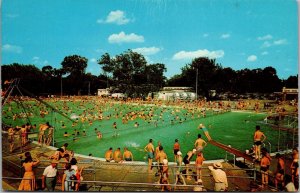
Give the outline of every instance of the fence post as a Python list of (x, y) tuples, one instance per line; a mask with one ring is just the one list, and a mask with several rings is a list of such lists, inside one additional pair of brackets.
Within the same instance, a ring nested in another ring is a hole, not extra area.
[(22, 179), (23, 175), (23, 167), (22, 166), (23, 162), (22, 157), (18, 157), (20, 158), (20, 176)]
[(257, 179), (256, 174), (256, 168), (254, 166), (254, 175), (253, 176), (255, 184), (256, 182), (256, 177)]
[(94, 191), (96, 191), (95, 183), (96, 179), (96, 170), (95, 165), (95, 161), (93, 158), (93, 168), (94, 172), (93, 170), (94, 174), (94, 184), (93, 182)]
[(237, 155), (233, 154), (234, 158), (234, 168), (236, 165), (235, 166), (236, 163), (236, 156)]

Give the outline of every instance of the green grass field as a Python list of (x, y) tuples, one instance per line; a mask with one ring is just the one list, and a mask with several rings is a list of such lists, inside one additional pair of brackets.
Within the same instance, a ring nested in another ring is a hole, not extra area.
[[(72, 122), (61, 115), (48, 109), (48, 114), (43, 119), (39, 114), (39, 109), (47, 109), (44, 105), (33, 102), (25, 102), (21, 105), (13, 102), (3, 107), (2, 118), (3, 123), (15, 126), (24, 124), (29, 121), (32, 124), (38, 124), (48, 122), (55, 127), (55, 146), (60, 147), (65, 143), (69, 143), (69, 149), (73, 150), (77, 153), (85, 155), (91, 153), (96, 157), (103, 157), (106, 150), (110, 147), (114, 149), (119, 147), (123, 150), (125, 146), (131, 150), (134, 156), (134, 160), (147, 161), (146, 154), (144, 148), (151, 137), (154, 141), (155, 148), (157, 145), (157, 141), (161, 142), (170, 161), (174, 161), (173, 150), (174, 141), (177, 137), (181, 146), (181, 150), (184, 155), (190, 150), (192, 150), (198, 133), (202, 134), (203, 138), (206, 140), (203, 132), (197, 129), (200, 122), (206, 125), (211, 136), (214, 140), (233, 147), (242, 151), (251, 148), (253, 141), (253, 136), (256, 125), (260, 125), (268, 140), (272, 145), (273, 152), (276, 148), (278, 137), (278, 131), (262, 123), (266, 115), (247, 112), (228, 112), (220, 114), (213, 114), (212, 111), (207, 111), (207, 117), (197, 117), (202, 113), (194, 108), (185, 108), (154, 106), (146, 106), (134, 104), (127, 104), (102, 102), (95, 100), (90, 101), (75, 101), (70, 102), (56, 101), (49, 102), (49, 104), (65, 113), (69, 117), (73, 115), (84, 117), (87, 119), (83, 122), (79, 118), (76, 126), (72, 126)], [(225, 157), (225, 151), (219, 148), (209, 144), (204, 150), (204, 156), (207, 160), (214, 159), (221, 159)], [(150, 113), (154, 116), (143, 119), (139, 117), (133, 120), (129, 120), (127, 124), (122, 124), (122, 116), (130, 112), (143, 112), (148, 115)], [(29, 119), (25, 116), (18, 118), (14, 121), (12, 119), (13, 114), (17, 113), (22, 114), (22, 112), (33, 112)], [(96, 128), (101, 131), (103, 135), (103, 139), (98, 139), (94, 130)], [(114, 136), (113, 122), (117, 122), (117, 128), (118, 136)], [(292, 138), (287, 135), (280, 143), (284, 143)], [(62, 137), (66, 131), (71, 135), (68, 137)], [(139, 122), (139, 128), (134, 127), (135, 122)], [(75, 137), (73, 133), (79, 131), (80, 135)], [(86, 131), (87, 136), (82, 136), (82, 130)], [(104, 120), (98, 120), (101, 113)], [(63, 123), (67, 128), (62, 128)], [(88, 123), (92, 121), (92, 126)], [(110, 119), (106, 118), (110, 115)], [(170, 123), (173, 119), (173, 124)], [(157, 127), (154, 123), (157, 122)]]

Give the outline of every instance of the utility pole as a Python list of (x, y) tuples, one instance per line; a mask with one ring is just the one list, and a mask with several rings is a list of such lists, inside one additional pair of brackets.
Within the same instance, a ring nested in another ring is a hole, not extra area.
[(60, 81), (61, 87), (61, 99), (62, 97), (63, 92), (62, 79), (62, 73), (61, 75), (60, 79), (61, 77), (61, 83)]
[(90, 96), (90, 80), (88, 83), (88, 96)]
[(196, 101), (198, 98), (198, 68), (197, 66), (196, 73)]

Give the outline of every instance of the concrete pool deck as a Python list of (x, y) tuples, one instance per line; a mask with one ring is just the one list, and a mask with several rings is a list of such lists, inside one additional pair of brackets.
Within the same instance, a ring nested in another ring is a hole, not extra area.
[[(154, 185), (160, 178), (154, 175), (157, 169), (155, 167), (153, 172), (149, 173), (147, 167), (147, 163), (143, 162), (132, 162), (129, 164), (125, 162), (121, 163), (106, 163), (103, 158), (90, 157), (78, 154), (74, 155), (79, 161), (79, 167), (83, 166), (85, 168), (83, 172), (84, 181), (86, 181), (86, 191), (160, 191), (161, 189), (159, 185)], [(252, 179), (249, 178), (249, 174), (240, 168), (229, 162), (224, 162), (224, 160), (208, 160), (204, 162), (202, 172), (202, 178), (205, 189), (209, 191), (213, 191), (213, 182), (209, 170), (205, 168), (215, 162), (223, 162), (223, 166), (228, 176), (235, 176), (233, 177), (228, 177), (229, 183), (229, 191), (250, 191)], [(39, 157), (41, 161), (38, 168), (34, 169), (37, 181), (37, 184), (39, 184), (45, 166), (49, 165), (50, 161), (48, 157), (52, 155), (56, 148), (48, 146), (41, 147), (34, 144), (29, 144), (28, 150), (31, 152), (33, 158)], [(20, 156), (24, 157), (24, 153), (21, 153), (10, 155), (3, 153), (2, 164), (2, 176), (5, 177), (18, 178), (22, 177), (20, 167)], [(4, 178), (2, 188), (4, 191), (17, 190), (18, 186), (20, 183), (21, 179), (15, 179), (15, 180)], [(172, 191), (192, 191), (195, 184), (195, 179), (189, 180), (185, 179), (188, 186), (178, 186)], [(169, 183), (174, 185), (174, 173), (169, 169)], [(276, 159), (272, 159), (270, 170), (275, 172), (277, 162)], [(272, 188), (261, 189), (261, 187), (257, 186), (257, 191), (272, 191)], [(289, 165), (290, 160), (286, 158), (286, 167), (290, 166)], [(92, 181), (99, 181), (94, 188)], [(60, 189), (60, 184), (57, 184), (56, 189), (58, 192)], [(176, 164), (173, 162), (169, 162), (170, 167)], [(63, 163), (59, 164), (59, 168), (63, 168)], [(255, 164), (254, 167), (259, 168), (259, 164)], [(289, 155), (289, 152), (283, 152), (288, 155)], [(242, 160), (240, 157), (236, 160)], [(94, 162), (89, 161), (92, 158)], [(285, 171), (289, 170), (287, 167)], [(193, 165), (194, 161), (190, 164)], [(193, 171), (195, 174), (195, 169)]]

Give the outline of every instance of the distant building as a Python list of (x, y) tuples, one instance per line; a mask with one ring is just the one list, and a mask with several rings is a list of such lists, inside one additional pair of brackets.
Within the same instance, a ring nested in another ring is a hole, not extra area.
[(113, 98), (126, 98), (126, 95), (123, 93), (114, 93), (110, 96)]
[(160, 100), (195, 100), (196, 98), (196, 93), (194, 92), (192, 87), (163, 87), (163, 89), (162, 90), (158, 92), (157, 97)]
[(98, 89), (97, 95), (100, 96), (109, 96), (110, 95), (110, 91), (109, 88), (104, 88), (106, 89)]
[(282, 90), (282, 92), (276, 92), (274, 93), (280, 96), (281, 96), (283, 101), (290, 100), (297, 100), (298, 98), (298, 88), (289, 88), (283, 87)]
[(298, 97), (298, 88), (289, 88), (283, 87), (282, 92), (283, 97), (283, 101), (287, 100), (291, 100), (299, 98)]

